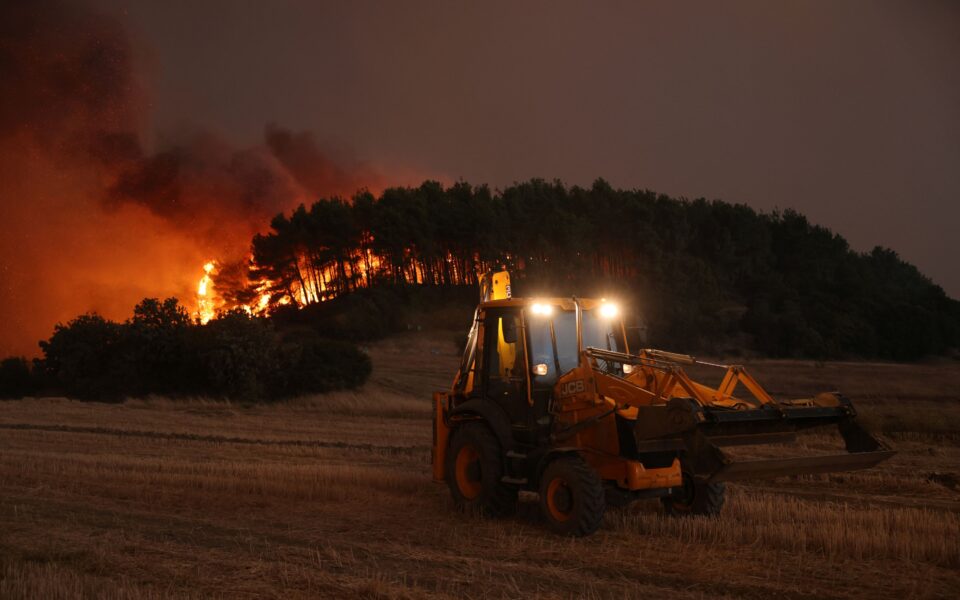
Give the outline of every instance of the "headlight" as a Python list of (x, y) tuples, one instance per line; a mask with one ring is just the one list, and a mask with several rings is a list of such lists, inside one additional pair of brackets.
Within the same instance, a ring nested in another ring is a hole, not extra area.
[(547, 375), (548, 371), (548, 365), (544, 363), (540, 363), (535, 365), (533, 369), (534, 374), (538, 376), (542, 376)]
[(603, 303), (600, 307), (599, 311), (601, 316), (607, 319), (611, 319), (615, 317), (619, 314), (619, 310), (616, 304), (610, 303)]
[(630, 364), (624, 364), (623, 363), (622, 368), (624, 374), (629, 374), (633, 372), (634, 370), (634, 366)]
[(550, 304), (534, 303), (531, 307), (532, 314), (540, 316), (547, 316), (551, 315), (553, 311), (553, 307)]

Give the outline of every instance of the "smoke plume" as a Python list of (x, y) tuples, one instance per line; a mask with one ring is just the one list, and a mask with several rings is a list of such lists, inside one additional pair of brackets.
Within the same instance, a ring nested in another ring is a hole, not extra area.
[(308, 133), (294, 133), (273, 125), (266, 128), (263, 142), (248, 148), (234, 148), (211, 133), (198, 132), (164, 148), (147, 148), (144, 144), (149, 123), (148, 84), (138, 64), (138, 47), (119, 21), (83, 5), (65, 0), (5, 0), (0, 6), (0, 77), (5, 91), (0, 96), (0, 294), (0, 355), (37, 353), (37, 341), (50, 335), (53, 324), (90, 310), (121, 320), (143, 297), (177, 295), (190, 307), (206, 260), (231, 261), (244, 257), (252, 234), (264, 227), (272, 215), (321, 196), (348, 196), (361, 187), (380, 189), (381, 179), (372, 168), (331, 159)]

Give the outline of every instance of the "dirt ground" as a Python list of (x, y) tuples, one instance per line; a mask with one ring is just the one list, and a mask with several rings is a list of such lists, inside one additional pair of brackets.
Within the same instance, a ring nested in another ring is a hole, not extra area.
[[(371, 382), (360, 391), (308, 398), (280, 405), (247, 407), (208, 401), (131, 400), (119, 406), (47, 398), (0, 402), (0, 598), (160, 598), (164, 597), (579, 598), (957, 598), (960, 589), (960, 364), (913, 365), (760, 361), (749, 366), (776, 396), (800, 397), (815, 391), (840, 389), (856, 403), (867, 423), (899, 451), (894, 459), (870, 471), (730, 485), (721, 518), (669, 519), (653, 499), (608, 512), (600, 532), (586, 539), (564, 539), (548, 533), (538, 521), (535, 499), (526, 497), (519, 515), (507, 520), (481, 520), (454, 513), (446, 488), (430, 482), (430, 391), (448, 386), (457, 362), (449, 336), (412, 335), (369, 347), (376, 368)], [(816, 435), (802, 439), (804, 449), (826, 447), (826, 438)]]

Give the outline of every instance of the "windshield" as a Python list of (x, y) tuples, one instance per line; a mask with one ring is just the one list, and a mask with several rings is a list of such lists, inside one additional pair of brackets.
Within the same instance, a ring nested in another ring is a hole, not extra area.
[(622, 352), (626, 352), (626, 347), (623, 341), (623, 333), (619, 319), (613, 319), (601, 317), (598, 307), (594, 309), (582, 311), (583, 321), (582, 343), (584, 348), (590, 347), (607, 350)]
[[(538, 365), (546, 365), (546, 375), (535, 375), (534, 381), (539, 385), (553, 385), (559, 376), (576, 367), (578, 362), (576, 331), (576, 311), (564, 311), (556, 307), (550, 316), (536, 315), (527, 311), (526, 316), (530, 354), (531, 370)], [(626, 350), (620, 320), (603, 318), (596, 309), (582, 311), (583, 321), (582, 342), (584, 348), (591, 347), (622, 352)]]

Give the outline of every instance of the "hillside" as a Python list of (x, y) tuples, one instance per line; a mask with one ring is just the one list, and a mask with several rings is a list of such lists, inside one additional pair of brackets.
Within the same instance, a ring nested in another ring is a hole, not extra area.
[(888, 248), (856, 253), (842, 236), (814, 224), (795, 211), (763, 213), (744, 205), (717, 201), (676, 199), (650, 191), (616, 189), (598, 179), (590, 189), (533, 179), (498, 191), (461, 182), (448, 187), (429, 181), (416, 188), (390, 188), (378, 196), (363, 192), (349, 200), (323, 199), (272, 219), (270, 232), (254, 237), (252, 264), (223, 266), (216, 281), (227, 302), (284, 313), (373, 288), (474, 286), (477, 273), (503, 264), (511, 269), (518, 294), (614, 295), (635, 306), (653, 344), (691, 352), (749, 350), (771, 356), (852, 357), (906, 360), (952, 352), (960, 347), (960, 303)]

